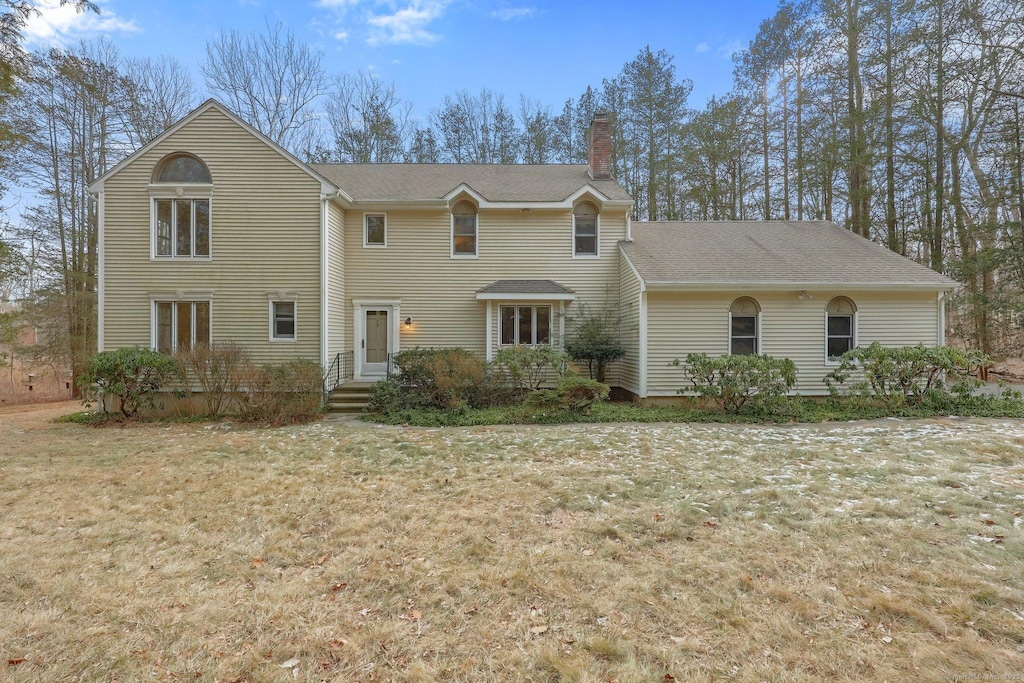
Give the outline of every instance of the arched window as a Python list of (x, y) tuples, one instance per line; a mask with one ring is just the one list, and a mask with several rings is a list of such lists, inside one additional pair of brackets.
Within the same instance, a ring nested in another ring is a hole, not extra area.
[(760, 307), (755, 299), (748, 297), (742, 297), (735, 300), (730, 307), (730, 355), (754, 355), (760, 353), (759, 337), (760, 333)]
[[(159, 258), (209, 258), (211, 237), (211, 208), (212, 178), (206, 165), (196, 157), (182, 153), (175, 153), (166, 157), (159, 162), (154, 170), (151, 190), (153, 223), (152, 228), (152, 256)], [(184, 191), (180, 186), (185, 184), (192, 186)], [(179, 187), (162, 187), (162, 185), (179, 185)]]
[(856, 306), (852, 300), (844, 296), (837, 296), (830, 300), (826, 307), (826, 360), (834, 362), (838, 360), (842, 355), (856, 346)]
[(452, 257), (475, 257), (477, 253), (477, 207), (471, 202), (465, 200), (457, 202), (452, 210)]
[(599, 247), (598, 234), (598, 211), (596, 206), (590, 202), (584, 201), (574, 206), (573, 215), (574, 256), (597, 256)]
[(187, 154), (177, 153), (164, 158), (158, 165), (154, 177), (154, 182), (168, 183), (212, 184), (212, 178), (206, 165), (196, 157)]

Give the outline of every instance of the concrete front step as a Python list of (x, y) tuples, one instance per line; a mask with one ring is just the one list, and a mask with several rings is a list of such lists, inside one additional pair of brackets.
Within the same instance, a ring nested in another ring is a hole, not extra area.
[(373, 383), (356, 383), (352, 382), (335, 388), (329, 396), (328, 411), (334, 413), (360, 413), (365, 411), (369, 398)]

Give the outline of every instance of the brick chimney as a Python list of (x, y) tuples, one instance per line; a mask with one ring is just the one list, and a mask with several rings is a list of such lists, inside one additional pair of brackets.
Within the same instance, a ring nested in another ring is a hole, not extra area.
[(590, 124), (588, 158), (590, 176), (595, 180), (611, 180), (611, 135), (607, 112), (596, 112)]

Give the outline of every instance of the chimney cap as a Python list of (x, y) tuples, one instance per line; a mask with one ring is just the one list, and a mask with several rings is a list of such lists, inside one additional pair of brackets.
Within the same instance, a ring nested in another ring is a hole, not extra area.
[(609, 113), (604, 110), (600, 110), (594, 112), (592, 120), (597, 121), (607, 121)]

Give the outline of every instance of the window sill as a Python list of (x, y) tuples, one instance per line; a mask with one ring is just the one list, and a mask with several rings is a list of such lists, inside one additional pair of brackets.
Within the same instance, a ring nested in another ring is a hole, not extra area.
[(600, 258), (600, 254), (576, 254), (574, 253), (572, 257), (575, 261), (576, 259), (580, 260), (596, 260)]
[(450, 258), (453, 259), (468, 259), (466, 260), (476, 259), (479, 257), (478, 254), (451, 254)]
[(296, 343), (298, 338), (277, 338), (271, 337), (268, 342), (275, 343)]
[(384, 244), (376, 244), (364, 243), (362, 248), (369, 249), (386, 249), (387, 247), (386, 243)]
[(153, 255), (149, 260), (156, 262), (208, 262), (213, 260), (211, 256), (161, 256)]

